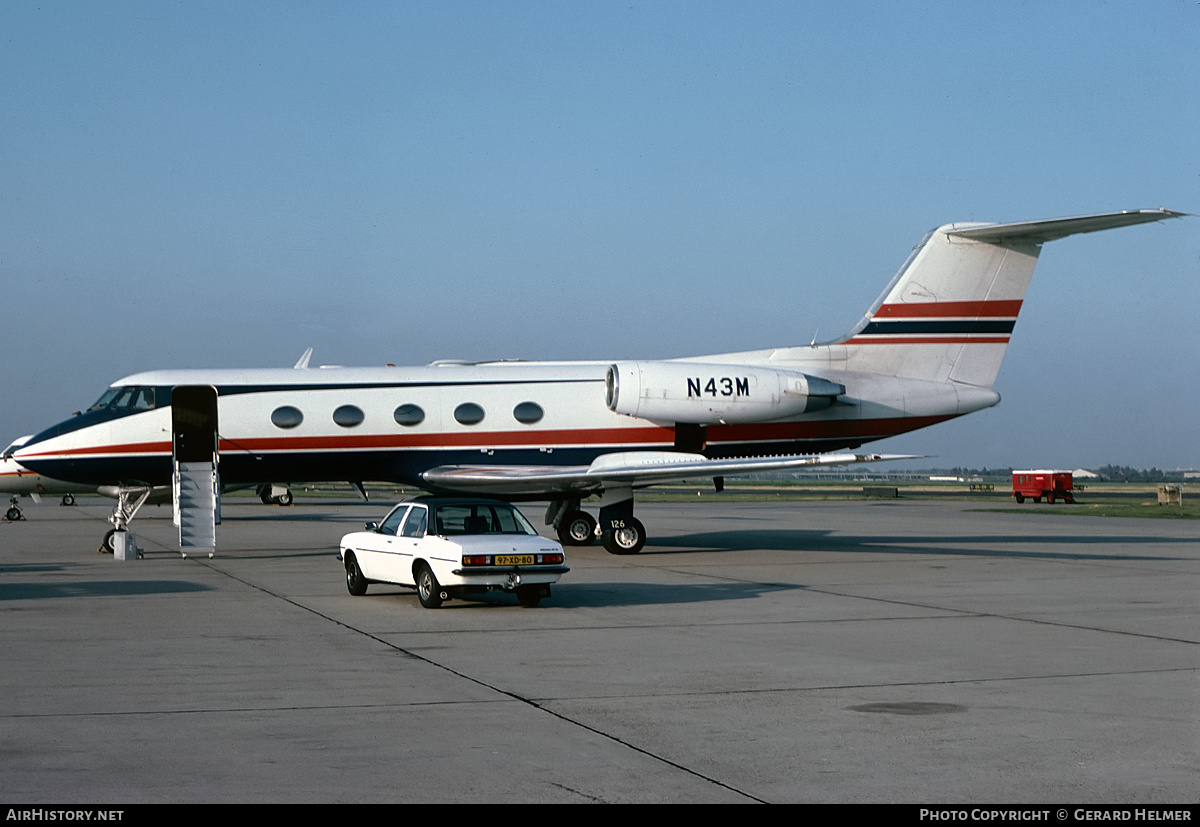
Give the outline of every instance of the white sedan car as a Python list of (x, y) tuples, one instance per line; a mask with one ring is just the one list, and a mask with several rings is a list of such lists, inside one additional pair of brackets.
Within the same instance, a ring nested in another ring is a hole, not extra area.
[(364, 595), (370, 583), (388, 583), (416, 589), (422, 607), (434, 609), (450, 598), (498, 589), (514, 593), (522, 606), (533, 607), (550, 594), (550, 586), (568, 571), (561, 544), (541, 536), (517, 509), (507, 502), (473, 498), (424, 497), (396, 505), (380, 524), (368, 523), (365, 530), (343, 536), (338, 557), (344, 564), (348, 591), (353, 595)]

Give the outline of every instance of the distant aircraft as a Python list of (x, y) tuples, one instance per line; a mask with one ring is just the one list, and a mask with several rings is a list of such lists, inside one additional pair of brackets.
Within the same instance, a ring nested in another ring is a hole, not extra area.
[[(926, 235), (860, 322), (846, 335), (833, 342), (657, 361), (577, 362), (437, 362), (421, 367), (150, 371), (117, 380), (91, 409), (35, 435), (16, 456), (20, 462), (48, 476), (87, 484), (119, 480), (127, 487), (170, 484), (179, 422), (198, 422), (215, 444), (223, 484), (257, 480), (390, 481), (442, 493), (479, 493), (510, 499), (550, 499), (547, 521), (565, 544), (588, 544), (598, 532), (610, 553), (637, 553), (647, 536), (634, 514), (634, 490), (664, 481), (711, 476), (719, 487), (725, 476), (889, 459), (879, 454), (837, 453), (993, 406), (1001, 399), (992, 388), (1043, 243), (1063, 237), (1183, 216), (1159, 208), (1013, 223), (944, 225)], [(599, 525), (580, 505), (589, 495), (599, 495)]]
[(0, 457), (0, 493), (11, 495), (10, 502), (6, 515), (7, 520), (21, 519), (21, 511), (16, 499), (17, 495), (29, 496), (37, 500), (43, 495), (62, 496), (61, 505), (73, 505), (75, 493), (95, 493), (96, 486), (63, 481), (46, 477), (22, 465), (14, 459), (13, 454), (33, 436), (27, 435), (19, 438), (6, 447)]

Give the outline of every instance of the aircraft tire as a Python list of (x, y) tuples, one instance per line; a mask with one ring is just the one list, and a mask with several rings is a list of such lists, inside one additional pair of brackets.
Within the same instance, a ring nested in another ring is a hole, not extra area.
[(622, 528), (606, 531), (602, 534), (602, 541), (606, 550), (613, 554), (622, 555), (630, 555), (639, 553), (645, 545), (646, 534), (643, 524), (632, 516), (624, 520), (625, 524)]
[(72, 494), (68, 493), (68, 494), (63, 495), (61, 502), (61, 506), (72, 506), (76, 504), (75, 499)]
[(560, 524), (557, 530), (559, 540), (563, 545), (578, 546), (588, 546), (594, 544), (596, 521), (585, 511), (575, 511), (568, 514)]
[(274, 499), (275, 504), (282, 506), (290, 506), (293, 502), (293, 494), (289, 489)]
[(345, 554), (346, 579), (347, 587), (350, 594), (355, 596), (359, 596), (363, 595), (367, 592), (368, 582), (364, 576), (353, 554)]
[(444, 599), (444, 593), (433, 572), (426, 564), (422, 563), (417, 571), (416, 582), (419, 601), (423, 608), (432, 609), (440, 607)]
[(117, 530), (113, 529), (109, 529), (105, 534), (102, 541), (101, 546), (98, 550), (99, 553), (115, 554), (115, 547), (114, 536)]
[(6, 513), (6, 519), (10, 521), (16, 521), (22, 518), (22, 512), (17, 506), (11, 506)]

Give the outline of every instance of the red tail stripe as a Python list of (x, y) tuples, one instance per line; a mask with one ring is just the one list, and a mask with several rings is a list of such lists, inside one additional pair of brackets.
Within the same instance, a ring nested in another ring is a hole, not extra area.
[(1017, 316), (1022, 304), (1022, 300), (983, 300), (974, 301), (932, 302), (887, 304), (881, 305), (874, 315), (873, 319), (900, 318), (1012, 318)]

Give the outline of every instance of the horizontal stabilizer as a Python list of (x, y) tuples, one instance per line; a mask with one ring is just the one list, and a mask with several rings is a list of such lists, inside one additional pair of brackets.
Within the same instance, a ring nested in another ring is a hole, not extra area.
[(671, 452), (635, 451), (602, 455), (587, 466), (442, 466), (425, 471), (421, 477), (430, 487), (450, 491), (514, 496), (567, 493), (588, 494), (616, 485), (627, 485), (637, 488), (659, 483), (715, 476), (733, 476), (753, 473), (800, 470), (807, 468), (918, 458), (918, 455), (838, 453), (816, 455), (718, 459), (710, 459), (698, 454)]
[(1143, 209), (1096, 214), (1066, 218), (1004, 223), (945, 230), (947, 235), (958, 236), (984, 242), (997, 242), (1013, 240), (1021, 240), (1037, 244), (1077, 234), (1093, 232), (1180, 217), (1187, 214), (1165, 209)]

